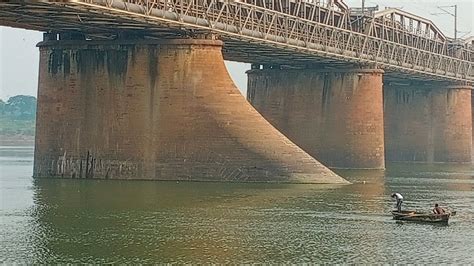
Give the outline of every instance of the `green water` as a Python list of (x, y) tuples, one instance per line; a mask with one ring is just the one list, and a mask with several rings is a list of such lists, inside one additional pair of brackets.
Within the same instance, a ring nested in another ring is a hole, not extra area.
[[(346, 186), (323, 185), (251, 184), (134, 181), (58, 180), (32, 180), (33, 147), (0, 147), (0, 263), (165, 263), (301, 263), (305, 262), (324, 263), (447, 263), (474, 264), (474, 169), (469, 165), (437, 165), (403, 164), (389, 165), (386, 171), (344, 171), (339, 173), (354, 183)], [(404, 208), (427, 210), (436, 202), (454, 209), (458, 212), (447, 226), (405, 223), (397, 224), (389, 214), (395, 203), (389, 196), (393, 191), (401, 192), (405, 197)]]

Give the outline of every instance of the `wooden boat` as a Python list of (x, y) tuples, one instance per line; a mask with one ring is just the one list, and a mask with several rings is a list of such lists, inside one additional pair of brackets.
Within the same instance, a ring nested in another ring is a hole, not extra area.
[(425, 213), (414, 211), (403, 211), (399, 212), (395, 210), (391, 212), (393, 216), (393, 219), (397, 220), (408, 221), (416, 222), (429, 223), (442, 223), (447, 224), (452, 213), (448, 212), (443, 214)]

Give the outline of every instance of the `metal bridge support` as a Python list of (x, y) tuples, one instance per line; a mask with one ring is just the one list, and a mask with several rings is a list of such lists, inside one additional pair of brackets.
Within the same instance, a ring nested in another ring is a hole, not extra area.
[(294, 70), (286, 70), (264, 69), (264, 70), (248, 70), (248, 88), (247, 97), (251, 104), (271, 123), (291, 140), (315, 158), (330, 167), (339, 168), (354, 168), (381, 169), (385, 168), (384, 159), (384, 138), (383, 115), (382, 82), (383, 70), (373, 69), (321, 70), (314, 69)]
[(342, 183), (346, 182), (295, 145), (274, 128), (250, 106), (234, 85), (226, 70), (221, 53), (222, 42), (215, 40), (186, 40), (141, 41), (137, 40), (97, 41), (47, 41), (39, 44), (40, 54), (37, 130), (34, 170), (34, 177), (100, 178), (255, 182), (267, 181), (305, 183)]
[(453, 162), (462, 163), (471, 161), (472, 125), (471, 100), (471, 86), (450, 86), (435, 84), (400, 84), (388, 82), (384, 86), (384, 101), (386, 157), (387, 161), (409, 161), (432, 162)]

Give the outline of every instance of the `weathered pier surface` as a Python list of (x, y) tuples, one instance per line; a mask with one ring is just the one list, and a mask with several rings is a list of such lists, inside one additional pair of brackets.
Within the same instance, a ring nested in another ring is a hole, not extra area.
[(255, 182), (263, 181), (307, 183), (342, 183), (346, 182), (294, 144), (274, 128), (247, 102), (234, 85), (226, 70), (221, 53), (222, 42), (210, 39), (176, 39), (157, 41), (82, 41), (54, 40), (41, 43), (36, 147), (34, 177), (107, 178), (130, 179), (183, 180)]
[(471, 86), (450, 86), (427, 82), (423, 83), (388, 83), (384, 87), (386, 160), (391, 161), (445, 162), (467, 163), (471, 161), (472, 133)]
[(455, 85), (445, 82), (434, 81), (420, 82), (407, 79), (403, 80), (384, 79), (382, 70), (358, 69), (269, 69), (255, 69), (248, 71), (248, 99), (259, 112), (291, 140), (315, 158), (331, 168), (369, 168), (378, 169), (385, 168), (385, 161), (447, 162), (462, 163), (471, 162), (472, 132), (471, 85)]
[(248, 99), (254, 107), (278, 129), (307, 152), (329, 167), (342, 168), (358, 168), (381, 169), (385, 168), (384, 155), (384, 130), (383, 121), (382, 70), (374, 69), (340, 69), (336, 70), (312, 69), (284, 70), (280, 69), (258, 69), (248, 71)]

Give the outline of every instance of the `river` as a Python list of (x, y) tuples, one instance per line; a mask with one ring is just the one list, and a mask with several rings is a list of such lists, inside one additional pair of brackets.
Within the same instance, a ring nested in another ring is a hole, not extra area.
[[(218, 183), (47, 179), (38, 180), (32, 179), (33, 147), (0, 146), (0, 263), (181, 263), (403, 263), (447, 263), (474, 264), (474, 168), (470, 165), (389, 164), (386, 171), (338, 171), (353, 184), (349, 185), (244, 184)], [(389, 194), (395, 191), (402, 193), (405, 198), (403, 208), (429, 210), (435, 202), (458, 211), (447, 226), (407, 223), (396, 223), (388, 213), (395, 205)]]

